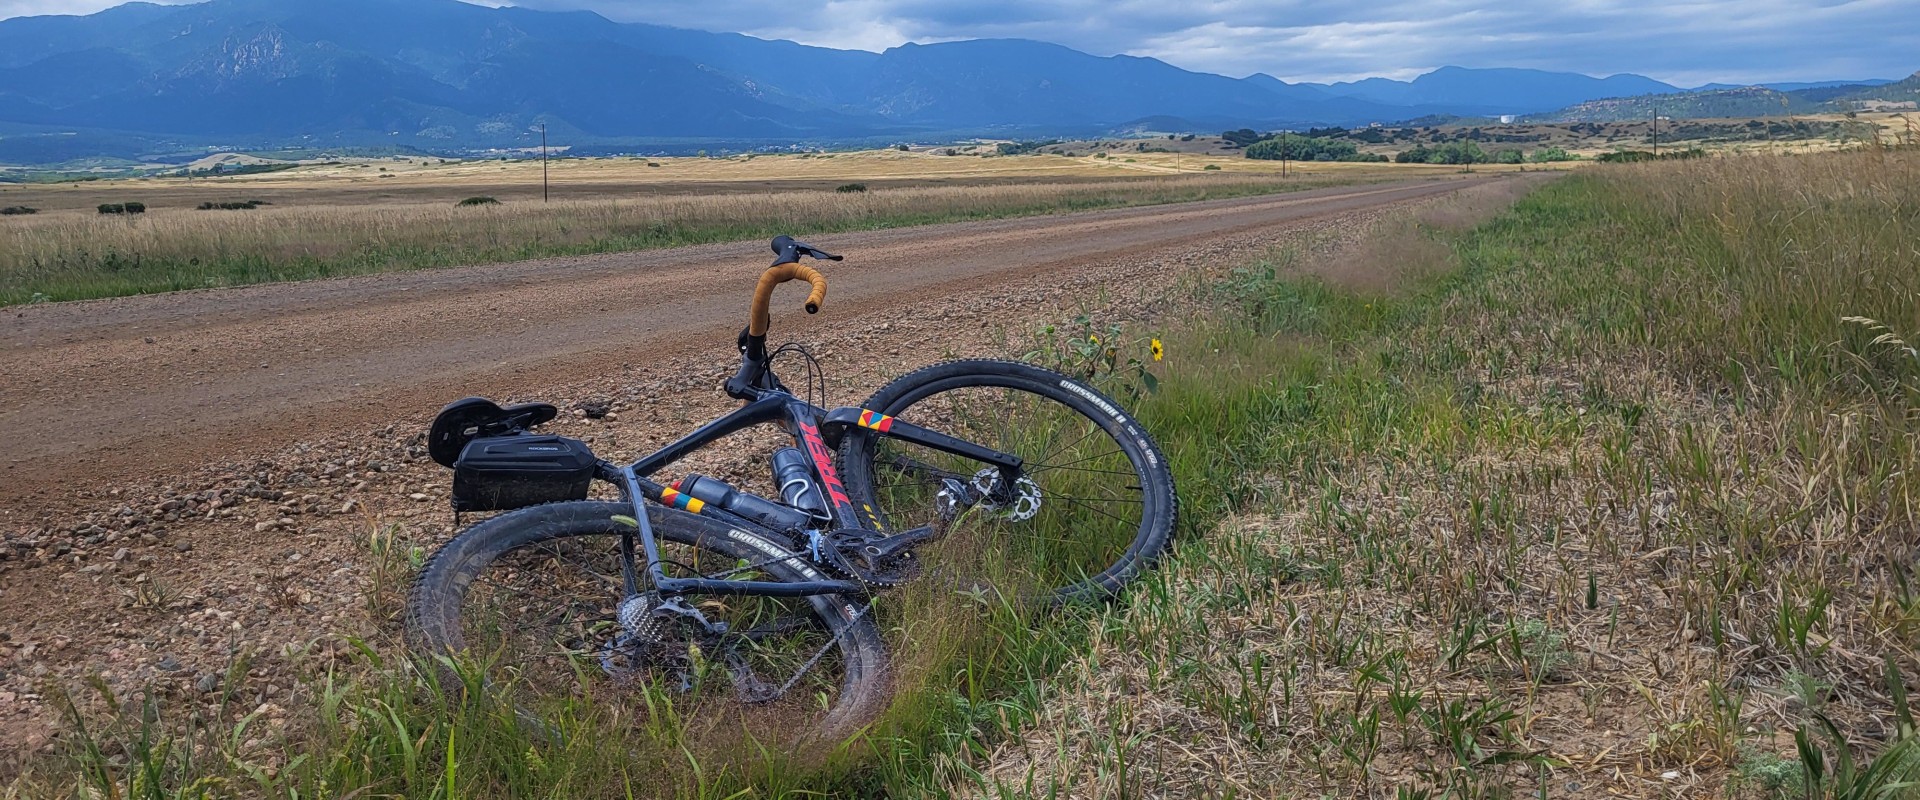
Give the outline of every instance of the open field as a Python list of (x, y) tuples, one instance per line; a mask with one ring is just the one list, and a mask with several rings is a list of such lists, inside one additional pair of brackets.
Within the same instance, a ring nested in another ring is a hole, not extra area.
[[(751, 239), (796, 229), (821, 233), (1287, 192), (1332, 185), (1423, 177), (1454, 177), (1453, 167), (1323, 164), (1279, 178), (1280, 164), (1237, 160), (1216, 171), (1196, 163), (1108, 164), (1099, 159), (1044, 156), (981, 158), (886, 152), (860, 154), (716, 159), (614, 160), (561, 161), (554, 164), (555, 202), (538, 202), (540, 166), (537, 162), (319, 166), (241, 176), (0, 186), (0, 204), (41, 208), (41, 213), (0, 218), (0, 304), (77, 299)], [(99, 203), (141, 201), (149, 210), (137, 216), (100, 215), (92, 209)], [(200, 202), (269, 202), (252, 210), (198, 210)], [(478, 195), (496, 197), (498, 205), (459, 207), (456, 201)], [(834, 191), (850, 182), (865, 185), (866, 191)]]
[[(874, 189), (1090, 182), (1204, 172), (1209, 163), (1228, 171), (1259, 175), (1279, 172), (1281, 166), (1234, 157), (1205, 161), (1174, 158), (1172, 153), (1140, 153), (1135, 162), (1047, 154), (1015, 157), (948, 156), (938, 147), (905, 152), (890, 150), (812, 154), (774, 154), (717, 158), (556, 158), (548, 164), (554, 200), (640, 199), (655, 195), (762, 193), (791, 190), (828, 191), (854, 181)], [(190, 178), (163, 177), (48, 183), (0, 183), (0, 204), (92, 213), (98, 203), (139, 199), (155, 209), (192, 209), (202, 202), (260, 198), (280, 204), (319, 207), (376, 203), (451, 204), (471, 195), (489, 195), (505, 201), (539, 201), (542, 167), (538, 159), (444, 161), (433, 157), (394, 158), (298, 166), (280, 171)], [(1293, 164), (1308, 177), (1363, 180), (1449, 174), (1455, 170), (1428, 165)]]
[[(903, 650), (901, 696), (868, 736), (829, 754), (689, 732), (644, 709), (577, 706), (552, 737), (533, 738), (495, 703), (443, 704), (423, 691), (424, 675), (393, 659), (391, 604), (410, 567), (406, 552), (445, 539), (445, 515), (408, 498), (445, 496), (444, 476), (407, 450), (418, 415), (369, 431), (325, 427), (279, 454), (106, 493), (79, 485), (10, 533), (0, 570), (10, 616), (0, 650), (7, 732), (37, 750), (11, 794), (315, 796), (353, 792), (414, 796), (1567, 797), (1901, 798), (1920, 772), (1911, 695), (1919, 683), (1920, 363), (1920, 157), (1908, 150), (1597, 166), (1537, 187), (1508, 177), (1429, 203), (1407, 201), (1207, 231), (1190, 242), (1128, 245), (1097, 225), (1078, 234), (1113, 249), (1005, 277), (902, 289), (913, 302), (873, 302), (836, 326), (775, 324), (826, 351), (836, 399), (942, 355), (1007, 354), (1085, 369), (1075, 342), (1092, 333), (1127, 356), (1165, 340), (1154, 392), (1125, 370), (1103, 374), (1160, 440), (1179, 478), (1188, 529), (1173, 558), (1119, 603), (1034, 620), (987, 605), (940, 604), (939, 634)], [(720, 379), (707, 361), (645, 358), (593, 383), (562, 382), (576, 367), (547, 358), (513, 381), (517, 392), (616, 400), (619, 421), (563, 421), (561, 431), (626, 451), (656, 442), (711, 409), (692, 397)], [(90, 339), (87, 310), (167, 324), (158, 304), (194, 295), (22, 310), (59, 338)], [(1234, 208), (1307, 200), (1303, 197), (1212, 202), (1177, 224), (1200, 225)], [(91, 727), (44, 727), (63, 695)], [(1165, 223), (1169, 208), (1081, 216)], [(469, 287), (512, 267), (439, 273)], [(1052, 240), (1038, 220), (974, 226), (1034, 226), (1033, 246)], [(326, 283), (231, 292), (254, 299)], [(723, 458), (715, 475), (759, 468)], [(902, 264), (937, 261), (899, 245)], [(184, 670), (154, 666), (180, 652)]]

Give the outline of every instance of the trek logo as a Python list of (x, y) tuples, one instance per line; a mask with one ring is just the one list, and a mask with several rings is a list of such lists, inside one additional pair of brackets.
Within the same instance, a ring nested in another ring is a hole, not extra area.
[(816, 426), (805, 422), (798, 422), (802, 438), (810, 457), (813, 461), (830, 497), (837, 508), (844, 509), (850, 513), (852, 504), (833, 466), (831, 453), (824, 442)]

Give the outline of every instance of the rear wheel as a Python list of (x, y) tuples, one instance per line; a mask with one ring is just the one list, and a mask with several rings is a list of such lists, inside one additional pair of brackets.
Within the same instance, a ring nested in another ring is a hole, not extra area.
[[(495, 691), (510, 693), (522, 714), (539, 719), (545, 706), (580, 697), (664, 710), (686, 719), (696, 714), (734, 713), (758, 730), (839, 736), (850, 732), (878, 712), (886, 700), (886, 659), (878, 631), (861, 606), (837, 596), (782, 598), (755, 596), (690, 596), (679, 599), (627, 594), (622, 577), (621, 539), (633, 529), (614, 518), (634, 513), (625, 503), (578, 501), (532, 507), (496, 517), (465, 531), (433, 556), (414, 585), (408, 607), (408, 632), (414, 646), (427, 655), (451, 654)], [(820, 579), (818, 572), (773, 540), (707, 518), (650, 506), (649, 517), (670, 576), (789, 581)]]
[[(978, 499), (949, 526), (949, 539), (938, 547), (946, 557), (993, 562), (981, 569), (1066, 600), (1103, 596), (1115, 592), (1164, 553), (1174, 527), (1178, 504), (1166, 459), (1140, 424), (1093, 388), (1059, 373), (1017, 362), (977, 360), (936, 364), (901, 377), (872, 395), (864, 408), (1024, 459), (1020, 475), (1011, 482), (986, 464), (880, 434), (868, 428), (850, 429), (842, 446), (842, 470), (849, 494), (875, 528), (899, 530), (941, 522), (944, 490), (959, 484)], [(940, 568), (930, 558), (924, 568), (931, 574)]]

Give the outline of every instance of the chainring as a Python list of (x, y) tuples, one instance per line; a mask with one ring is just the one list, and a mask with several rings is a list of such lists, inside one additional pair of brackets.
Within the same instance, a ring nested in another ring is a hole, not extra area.
[(875, 556), (871, 543), (887, 538), (886, 535), (858, 529), (845, 529), (828, 534), (819, 550), (819, 562), (832, 572), (874, 588), (891, 588), (903, 585), (921, 575), (922, 565), (910, 549), (887, 556)]

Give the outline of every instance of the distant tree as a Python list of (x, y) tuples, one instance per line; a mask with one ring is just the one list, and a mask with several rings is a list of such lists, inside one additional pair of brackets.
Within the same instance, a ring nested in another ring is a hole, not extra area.
[(1432, 150), (1424, 145), (1416, 144), (1413, 148), (1398, 152), (1393, 159), (1396, 163), (1406, 163), (1422, 164), (1429, 163), (1432, 156)]
[(868, 189), (864, 183), (848, 183), (836, 187), (835, 191), (839, 193), (865, 193)]
[(1451, 141), (1432, 149), (1428, 162), (1436, 164), (1467, 165), (1488, 162), (1488, 154), (1472, 141)]
[(1524, 155), (1521, 150), (1513, 149), (1503, 149), (1493, 153), (1493, 162), (1503, 164), (1520, 164), (1524, 162)]
[(1533, 151), (1528, 160), (1534, 163), (1551, 163), (1578, 160), (1577, 156), (1560, 147), (1551, 147)]
[(1262, 134), (1249, 128), (1244, 128), (1222, 132), (1221, 137), (1226, 143), (1241, 147), (1246, 147), (1265, 138)]
[(1253, 143), (1247, 146), (1245, 156), (1250, 159), (1271, 160), (1323, 161), (1348, 161), (1357, 160), (1359, 155), (1357, 145), (1351, 141), (1310, 137), (1292, 133), (1287, 133)]

